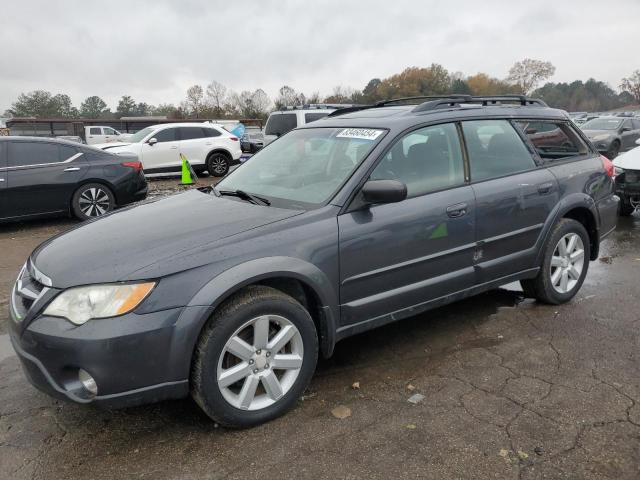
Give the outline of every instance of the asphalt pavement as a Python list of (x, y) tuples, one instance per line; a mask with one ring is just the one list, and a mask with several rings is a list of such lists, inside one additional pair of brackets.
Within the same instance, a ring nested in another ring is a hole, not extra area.
[[(499, 479), (636, 479), (640, 478), (640, 307), (640, 216), (620, 220), (617, 231), (604, 243), (599, 260), (592, 262), (584, 287), (570, 304), (549, 307), (524, 298), (516, 284), (339, 342), (334, 357), (320, 363), (312, 384), (295, 409), (284, 417), (251, 430), (227, 430), (212, 423), (190, 399), (115, 411), (105, 411), (54, 400), (36, 390), (26, 381), (7, 337), (7, 296), (18, 270), (32, 249), (47, 238), (76, 224), (67, 219), (0, 226), (0, 467), (0, 479), (205, 479), (234, 478), (393, 479), (397, 478), (458, 479), (486, 478)], [(176, 189), (174, 181), (153, 183), (153, 194), (164, 195)]]

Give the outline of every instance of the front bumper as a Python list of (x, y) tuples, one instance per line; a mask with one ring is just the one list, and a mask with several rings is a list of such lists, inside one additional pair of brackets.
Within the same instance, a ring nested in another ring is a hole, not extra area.
[[(206, 313), (201, 307), (185, 307), (144, 314), (131, 313), (118, 317), (90, 321), (81, 326), (75, 326), (63, 318), (38, 316), (26, 325), (16, 319), (12, 308), (10, 338), (28, 379), (34, 386), (53, 397), (80, 403), (91, 403), (110, 408), (131, 406), (187, 396), (189, 391), (189, 371), (193, 344), (185, 340), (193, 338), (183, 330)], [(95, 380), (99, 390), (96, 396), (91, 395), (78, 380), (79, 369), (86, 370)]]

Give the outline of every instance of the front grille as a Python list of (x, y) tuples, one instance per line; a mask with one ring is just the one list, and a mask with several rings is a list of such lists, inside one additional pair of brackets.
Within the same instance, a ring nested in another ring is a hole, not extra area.
[(46, 277), (39, 273), (27, 262), (20, 272), (12, 293), (12, 307), (14, 311), (14, 319), (19, 322), (24, 319), (34, 304), (46, 291), (48, 287), (42, 281), (49, 281)]
[(640, 182), (640, 171), (632, 170), (625, 170), (624, 175), (624, 182), (627, 183), (636, 183)]

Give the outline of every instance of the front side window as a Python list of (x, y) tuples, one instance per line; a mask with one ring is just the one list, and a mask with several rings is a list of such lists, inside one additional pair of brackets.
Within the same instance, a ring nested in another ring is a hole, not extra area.
[(510, 123), (505, 120), (481, 120), (461, 122), (469, 158), (471, 181), (480, 181), (504, 176), (536, 168), (535, 162), (519, 135)]
[(180, 140), (190, 140), (203, 138), (203, 131), (202, 127), (180, 127), (179, 130), (180, 136)]
[(104, 131), (105, 135), (119, 135), (119, 133), (113, 129), (111, 128), (104, 128)]
[(285, 114), (271, 114), (265, 127), (265, 135), (273, 135), (280, 136), (297, 127), (297, 113), (287, 113)]
[(558, 160), (581, 155), (587, 153), (587, 147), (570, 125), (564, 122), (542, 121), (518, 121), (517, 124), (532, 143), (541, 158), (548, 160)]
[(155, 137), (158, 143), (168, 142), (172, 142), (177, 140), (176, 133), (176, 128), (168, 128), (163, 130), (156, 132), (153, 137)]
[(385, 131), (380, 129), (328, 128), (310, 128), (293, 131), (254, 155), (251, 159), (229, 175), (215, 187), (219, 190), (240, 190), (268, 198), (274, 206), (304, 209), (313, 208), (322, 204), (332, 197), (384, 135)]
[(462, 185), (464, 181), (464, 170), (463, 159), (459, 137), (455, 125), (450, 123), (423, 128), (412, 132), (397, 141), (371, 174), (371, 180), (392, 179), (398, 180), (406, 184), (408, 197), (413, 197), (435, 191)]
[(57, 144), (41, 142), (25, 142), (15, 141), (9, 143), (8, 155), (9, 159), (8, 166), (12, 167), (55, 163), (60, 161), (60, 152)]

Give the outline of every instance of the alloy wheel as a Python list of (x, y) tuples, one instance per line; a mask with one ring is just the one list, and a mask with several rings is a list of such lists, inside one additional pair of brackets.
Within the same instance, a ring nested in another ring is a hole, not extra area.
[(109, 211), (111, 204), (109, 196), (106, 191), (98, 187), (90, 187), (81, 193), (78, 201), (80, 209), (87, 217), (97, 217), (103, 215)]
[(215, 157), (211, 160), (211, 164), (215, 173), (221, 175), (225, 173), (227, 168), (227, 163), (225, 159), (220, 157)]
[(575, 287), (579, 280), (584, 267), (584, 245), (580, 236), (575, 233), (568, 233), (560, 239), (553, 253), (551, 260), (550, 277), (553, 288), (558, 292), (564, 294), (568, 293)]
[(225, 400), (234, 407), (243, 410), (258, 410), (271, 406), (285, 395), (293, 386), (300, 372), (304, 356), (304, 351), (302, 337), (297, 327), (290, 320), (278, 315), (264, 315), (249, 320), (234, 332), (226, 343), (219, 358), (217, 369), (217, 384)]

